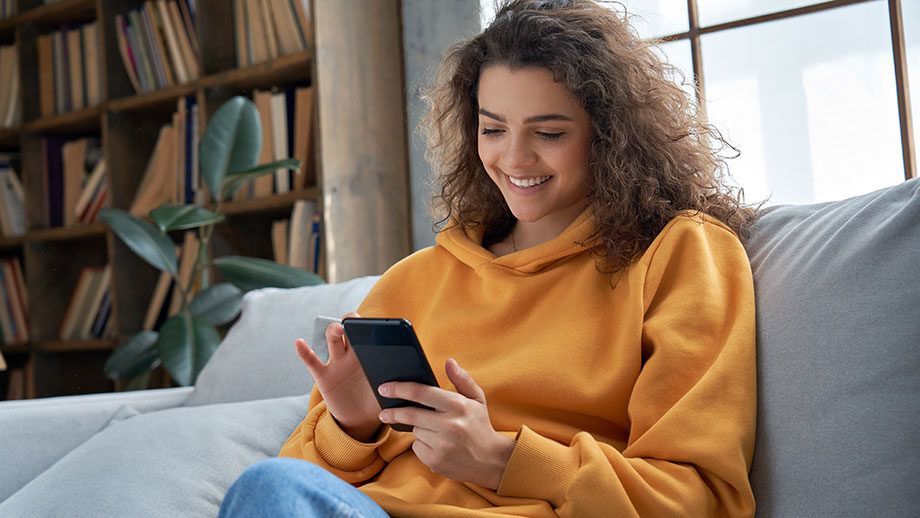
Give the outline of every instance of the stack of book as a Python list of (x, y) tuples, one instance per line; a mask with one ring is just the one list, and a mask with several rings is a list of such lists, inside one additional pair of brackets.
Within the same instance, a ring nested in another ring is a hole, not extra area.
[(173, 122), (162, 127), (129, 211), (136, 216), (146, 216), (151, 210), (164, 203), (196, 203), (203, 204), (206, 199), (206, 189), (201, 180), (198, 163), (199, 131), (199, 112), (197, 103), (194, 97), (191, 96), (177, 100), (177, 109), (172, 118)]
[(29, 341), (28, 324), (28, 302), (23, 273), (18, 257), (0, 261), (0, 334), (3, 344), (23, 344)]
[(301, 159), (301, 173), (297, 174), (283, 169), (276, 171), (274, 175), (267, 175), (254, 180), (248, 188), (240, 189), (236, 194), (236, 199), (255, 198), (275, 194), (287, 193), (292, 190), (300, 190), (315, 183), (312, 165), (312, 137), (311, 132), (312, 114), (312, 89), (307, 86), (276, 91), (254, 91), (253, 100), (259, 112), (263, 140), (258, 163), (265, 163), (290, 157)]
[(8, 128), (18, 125), (21, 120), (21, 103), (19, 99), (19, 93), (20, 85), (18, 59), (18, 48), (14, 45), (0, 46), (0, 128)]
[(21, 236), (26, 233), (24, 206), (24, 189), (15, 169), (19, 165), (14, 155), (0, 154), (0, 232), (6, 237)]
[(97, 105), (102, 101), (100, 78), (100, 48), (98, 22), (95, 21), (81, 26), (65, 26), (60, 31), (39, 35), (37, 41), (40, 107), (42, 117)]
[(6, 19), (11, 17), (16, 14), (16, 0), (0, 0), (0, 19)]
[(278, 220), (273, 222), (271, 232), (274, 257), (276, 262), (319, 274), (320, 258), (320, 215), (318, 211), (316, 202), (312, 200), (297, 200), (294, 205), (290, 219)]
[(86, 267), (82, 269), (61, 322), (59, 330), (59, 336), (61, 340), (84, 340), (99, 339), (111, 335), (113, 327), (111, 316), (112, 303), (111, 294), (111, 267), (107, 265), (103, 267), (97, 266)]
[(234, 24), (237, 47), (237, 66), (241, 67), (273, 59), (283, 55), (308, 49), (311, 36), (309, 18), (310, 9), (309, 0), (234, 0)]
[(42, 167), (44, 222), (46, 228), (74, 225), (80, 223), (92, 223), (101, 208), (108, 205), (106, 174), (106, 166), (102, 156), (102, 149), (98, 139), (88, 138), (69, 140), (54, 136), (48, 136), (41, 140), (43, 158)]
[(142, 93), (192, 81), (201, 76), (200, 53), (195, 26), (195, 13), (194, 2), (187, 0), (146, 0), (141, 7), (116, 16), (115, 25), (118, 46), (126, 72), (136, 92)]

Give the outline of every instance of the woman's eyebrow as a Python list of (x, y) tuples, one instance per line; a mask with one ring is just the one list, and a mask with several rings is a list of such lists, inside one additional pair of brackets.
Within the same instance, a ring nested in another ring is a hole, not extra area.
[[(527, 124), (550, 121), (567, 121), (572, 122), (575, 120), (568, 116), (560, 114), (545, 114), (530, 117), (523, 121)], [(479, 114), (503, 123), (507, 122), (505, 118), (501, 116), (480, 108), (479, 110)]]

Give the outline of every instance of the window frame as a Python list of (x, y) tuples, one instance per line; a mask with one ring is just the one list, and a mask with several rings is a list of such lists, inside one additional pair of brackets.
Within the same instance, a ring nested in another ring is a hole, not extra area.
[[(703, 35), (795, 17), (878, 0), (832, 0), (801, 7), (764, 14), (701, 27), (699, 21), (697, 0), (687, 0), (687, 9), (689, 24), (689, 31), (666, 35), (655, 39), (664, 42), (668, 42), (687, 39), (690, 43), (693, 79), (700, 109), (705, 112), (705, 81), (703, 75), (703, 56), (700, 42)], [(917, 158), (913, 133), (904, 28), (901, 0), (886, 0), (888, 6), (901, 138), (902, 156), (906, 180), (917, 177)]]

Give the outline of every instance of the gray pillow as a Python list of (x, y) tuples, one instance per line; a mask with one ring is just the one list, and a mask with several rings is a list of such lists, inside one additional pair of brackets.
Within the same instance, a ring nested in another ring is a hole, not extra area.
[(313, 321), (319, 315), (338, 317), (355, 310), (379, 277), (370, 276), (339, 283), (291, 289), (266, 288), (247, 293), (244, 298), (241, 317), (232, 327), (197, 379), (194, 391), (185, 404), (189, 406), (226, 402), (262, 399), (309, 393), (313, 385), (313, 380), (294, 350), (294, 339), (313, 337)]
[[(306, 414), (307, 400), (305, 396), (185, 408), (181, 407), (137, 415), (111, 425), (68, 454), (0, 505), (0, 516), (31, 517), (210, 517), (215, 517), (226, 490), (247, 466), (261, 459), (276, 455), (289, 435)], [(132, 415), (127, 408), (120, 416)]]
[(756, 223), (747, 247), (752, 264), (756, 289), (759, 391), (758, 431), (752, 474), (759, 516), (915, 516), (919, 507), (920, 457), (916, 437), (920, 424), (920, 246), (920, 180), (912, 180), (893, 187), (839, 202), (773, 208)]

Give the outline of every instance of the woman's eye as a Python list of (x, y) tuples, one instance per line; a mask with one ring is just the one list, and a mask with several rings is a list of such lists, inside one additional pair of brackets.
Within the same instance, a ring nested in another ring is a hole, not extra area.
[(538, 132), (539, 137), (545, 140), (557, 140), (561, 138), (564, 134), (563, 132), (558, 132), (554, 133), (550, 132)]
[(482, 135), (487, 135), (485, 136), (491, 135), (495, 135), (500, 133), (504, 130), (497, 129), (483, 128), (481, 132)]

